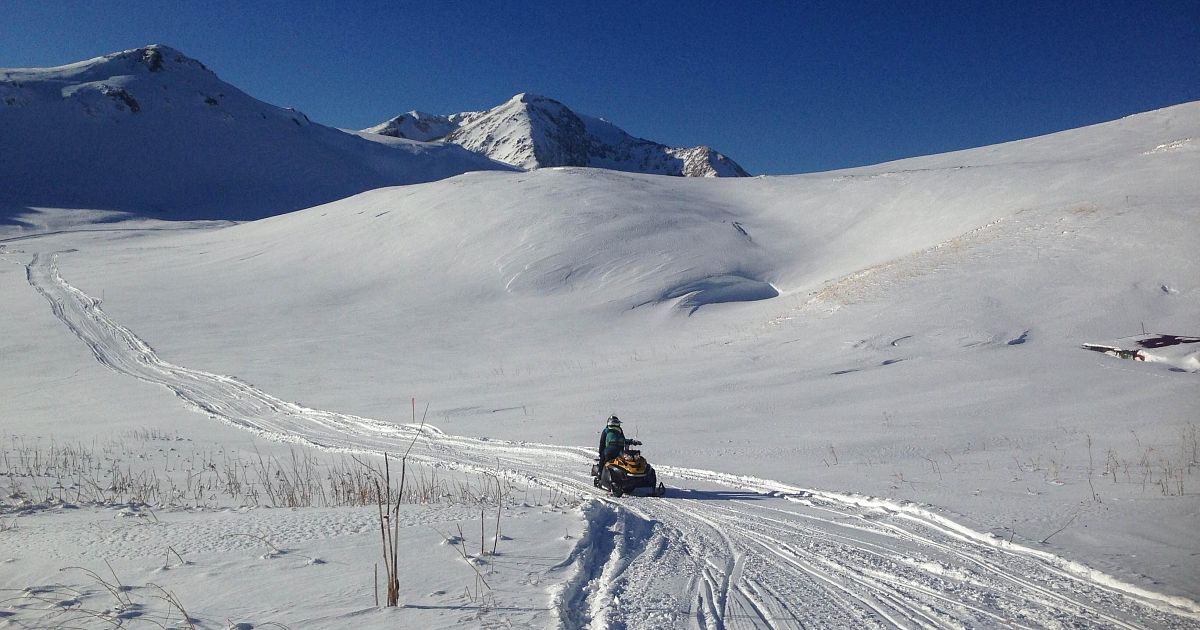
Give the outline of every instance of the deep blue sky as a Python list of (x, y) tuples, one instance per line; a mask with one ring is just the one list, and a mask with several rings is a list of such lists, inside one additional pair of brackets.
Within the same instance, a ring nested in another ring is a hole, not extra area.
[(633, 134), (673, 145), (711, 144), (754, 173), (780, 174), (823, 170), (996, 143), (1114, 119), (1129, 114), (1200, 99), (1200, 0), (1113, 2), (931, 2), (573, 2), (434, 1), (430, 2), (81, 2), (0, 0), (0, 68), (58, 65), (150, 43), (166, 43), (205, 63), (224, 79), (263, 101), (300, 109), (316, 122), (359, 129), (412, 109), (441, 113), (485, 109), (525, 90), (556, 98), (579, 112), (606, 118)]

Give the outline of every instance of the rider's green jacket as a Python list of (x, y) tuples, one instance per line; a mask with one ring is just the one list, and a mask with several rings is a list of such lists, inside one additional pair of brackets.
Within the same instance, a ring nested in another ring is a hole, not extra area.
[(606, 426), (602, 433), (600, 438), (599, 451), (603, 459), (605, 451), (611, 448), (615, 448), (618, 453), (625, 448), (625, 437), (620, 427)]

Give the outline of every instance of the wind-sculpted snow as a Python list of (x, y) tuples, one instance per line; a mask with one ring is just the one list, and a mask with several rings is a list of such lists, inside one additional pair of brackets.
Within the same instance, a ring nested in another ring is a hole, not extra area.
[(776, 297), (780, 294), (773, 286), (768, 283), (737, 275), (718, 275), (689, 282), (665, 292), (661, 301), (679, 299), (677, 307), (693, 313), (703, 305), (720, 303), (765, 300)]
[(932, 627), (1200, 627), (1200, 605), (1190, 600), (1156, 594), (1056, 556), (977, 532), (943, 517), (930, 508), (867, 497), (809, 490), (770, 481), (692, 469), (658, 467), (670, 488), (664, 499), (632, 498), (615, 502), (595, 493), (588, 475), (591, 449), (451, 436), (428, 426), (400, 425), (288, 403), (235, 378), (174, 365), (160, 358), (151, 347), (104, 312), (99, 301), (67, 283), (58, 272), (53, 256), (36, 256), (27, 267), (28, 282), (48, 300), (53, 311), (91, 350), (98, 361), (118, 372), (171, 390), (189, 405), (214, 418), (268, 438), (335, 450), (364, 452), (399, 451), (416, 437), (411, 457), (437, 465), (496, 472), (596, 499), (587, 510), (589, 526), (574, 553), (560, 566), (575, 572), (564, 588), (553, 594), (561, 627), (671, 628)]

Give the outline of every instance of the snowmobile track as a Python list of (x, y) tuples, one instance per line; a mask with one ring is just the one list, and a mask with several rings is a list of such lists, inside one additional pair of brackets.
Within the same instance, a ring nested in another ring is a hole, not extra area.
[(584, 510), (589, 524), (574, 553), (559, 568), (572, 571), (563, 591), (553, 594), (560, 628), (707, 628), (711, 629), (841, 627), (917, 628), (1021, 627), (1200, 628), (1200, 605), (1190, 599), (1162, 595), (1122, 582), (1080, 564), (968, 529), (923, 507), (881, 499), (800, 488), (772, 481), (701, 470), (656, 466), (660, 477), (672, 479), (672, 492), (660, 499), (613, 500), (593, 489), (589, 469), (594, 453), (586, 448), (465, 438), (446, 434), (430, 426), (401, 425), (310, 408), (283, 401), (237, 379), (183, 367), (162, 360), (148, 344), (106, 314), (95, 299), (67, 283), (58, 272), (55, 256), (38, 255), (26, 266), (29, 284), (47, 299), (55, 316), (86, 344), (100, 363), (122, 374), (168, 388), (188, 406), (218, 420), (271, 439), (336, 451), (377, 453), (401, 451), (416, 437), (410, 457), (432, 464), (504, 476), (594, 499)]

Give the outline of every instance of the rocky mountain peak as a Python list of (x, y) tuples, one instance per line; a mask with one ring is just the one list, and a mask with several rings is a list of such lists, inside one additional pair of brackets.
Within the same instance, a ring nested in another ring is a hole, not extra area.
[(715, 177), (748, 176), (747, 172), (730, 159), (706, 146), (694, 147), (672, 147), (633, 136), (604, 120), (577, 113), (555, 99), (531, 93), (518, 93), (495, 108), (484, 111), (438, 116), (409, 112), (363, 131), (404, 138), (452, 143), (496, 160), (527, 169), (558, 166), (583, 166), (644, 173), (692, 177)]
[(160, 44), (152, 44), (146, 46), (110, 54), (90, 60), (47, 70), (55, 70), (76, 69), (97, 75), (114, 76), (144, 72), (155, 73), (167, 71), (194, 70), (210, 75), (212, 74), (204, 64), (185, 55), (172, 47)]
[(414, 110), (400, 115), (363, 131), (388, 136), (426, 142), (441, 139), (457, 128), (457, 124), (452, 121), (450, 117), (426, 113)]

